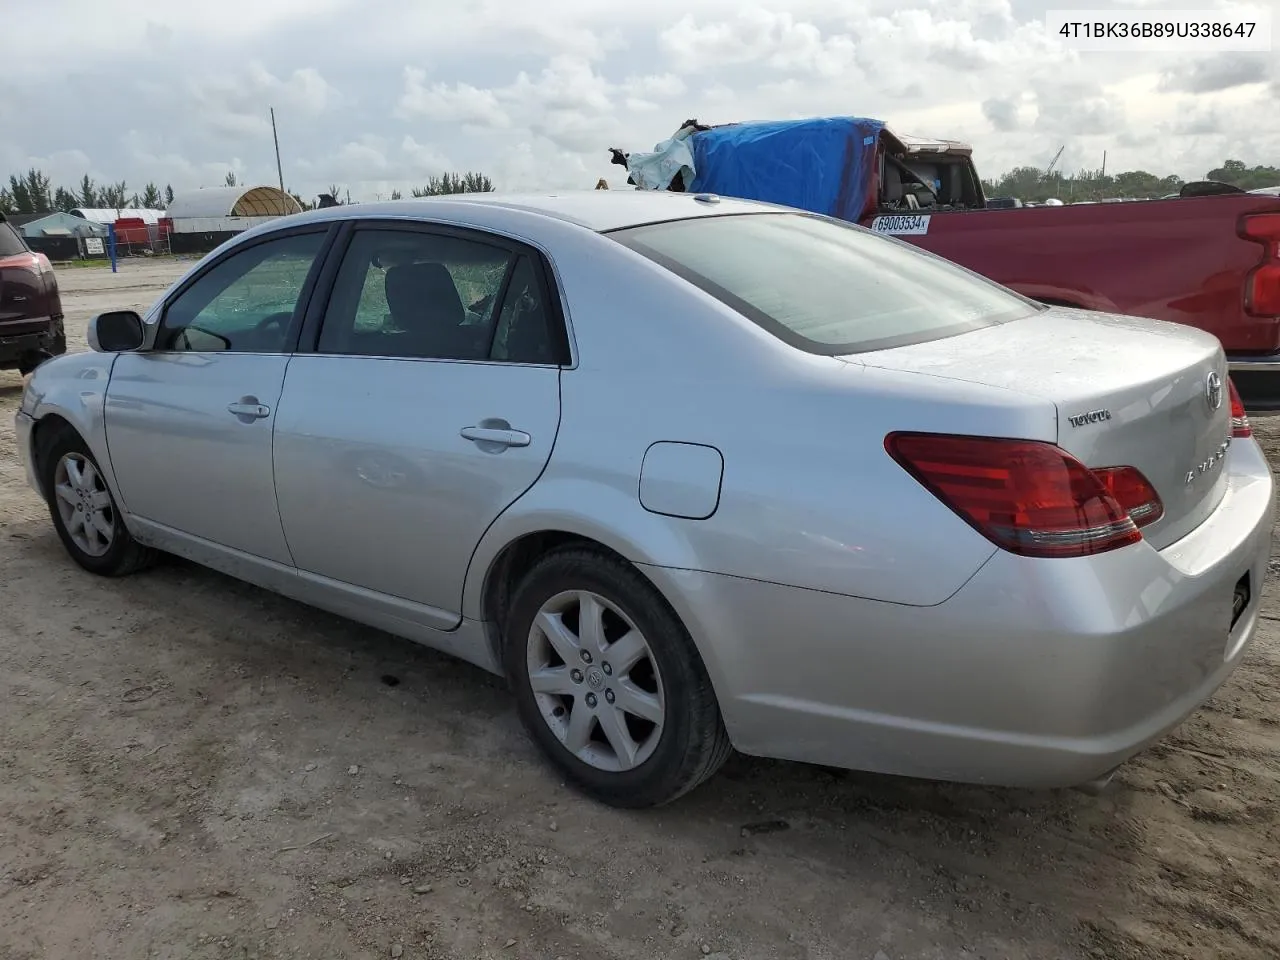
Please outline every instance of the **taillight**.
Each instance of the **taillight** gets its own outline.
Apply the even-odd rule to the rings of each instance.
[[[1064,450],[1050,443],[1023,440],[915,433],[892,433],[884,439],[887,453],[954,512],[998,546],[1019,555],[1037,557],[1077,557],[1101,553],[1141,541],[1139,527],[1105,481]],[[1138,508],[1160,499],[1140,473],[1130,468],[1115,468],[1106,475],[1113,488]]]
[[[1151,524],[1163,516],[1163,504],[1154,488],[1144,475],[1136,468],[1125,466],[1121,467],[1095,468],[1091,471],[1107,492],[1128,515],[1138,528]]]
[[[1240,395],[1233,381],[1228,377],[1228,388],[1231,418],[1232,422],[1232,438],[1245,438],[1253,436],[1250,422]]]
[[[1241,218],[1239,230],[1241,236],[1264,246],[1263,262],[1251,270],[1245,280],[1244,298],[1246,313],[1255,316],[1280,316],[1280,213],[1246,215]]]

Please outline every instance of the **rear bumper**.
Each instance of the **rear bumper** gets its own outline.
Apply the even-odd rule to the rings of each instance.
[[[1228,355],[1228,368],[1231,373],[1241,372],[1264,371],[1280,372],[1280,353],[1262,355]]]
[[[65,336],[62,318],[48,318],[46,322],[34,321],[22,321],[23,333],[7,333],[4,326],[0,324],[0,369],[18,366],[21,359],[34,352],[59,353],[65,351]],[[31,328],[38,323],[42,324],[36,329]]]
[[[1215,512],[1193,532],[1160,552],[1145,542],[1096,557],[1076,560],[1028,560],[1000,551],[951,598],[935,607],[909,607],[704,574],[648,571],[677,603],[709,665],[733,743],[745,753],[926,778],[1038,788],[1076,785],[1102,776],[1174,727],[1212,695],[1238,665],[1257,627],[1259,603],[1271,548],[1274,481],[1258,444],[1240,440],[1230,448],[1228,492]],[[1233,590],[1243,577],[1251,590],[1247,605],[1231,629]]]

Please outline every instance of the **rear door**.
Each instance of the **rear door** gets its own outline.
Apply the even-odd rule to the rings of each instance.
[[[128,510],[142,522],[285,565],[292,563],[276,507],[272,473],[272,431],[284,377],[326,241],[326,226],[273,235],[237,248],[213,262],[175,292],[163,308],[153,349],[118,355],[107,391],[105,420],[108,446],[120,493]]]
[[[277,498],[286,536],[300,572],[334,585],[360,588],[426,607],[423,618],[443,629],[459,622],[464,577],[474,549],[490,523],[535,482],[550,456],[560,419],[559,364],[567,360],[567,341],[560,315],[549,296],[545,267],[537,252],[495,236],[401,223],[365,222],[354,226],[326,307],[289,366],[275,428],[274,453]]]

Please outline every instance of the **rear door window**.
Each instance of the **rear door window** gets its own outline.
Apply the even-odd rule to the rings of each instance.
[[[699,218],[659,223],[612,232],[610,236],[705,290],[789,344],[812,353],[835,355],[855,353],[928,341],[1024,317],[1042,307],[963,268],[904,243],[841,222],[800,214],[763,213]]]
[[[341,263],[319,333],[317,352],[398,359],[496,361],[557,364],[564,359],[540,274],[529,254],[480,234],[468,236],[389,226],[357,228]]]
[[[24,242],[8,222],[0,222],[0,258],[14,256],[26,253],[27,248]]]

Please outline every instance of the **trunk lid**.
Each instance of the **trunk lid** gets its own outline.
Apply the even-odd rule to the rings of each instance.
[[[991,385],[1054,402],[1057,409],[1058,444],[1091,468],[1130,466],[1139,469],[1157,490],[1164,507],[1162,518],[1142,528],[1144,537],[1159,549],[1177,540],[1200,524],[1220,502],[1226,488],[1223,452],[1230,441],[1231,422],[1225,359],[1218,339],[1204,332],[1180,325],[1055,307],[1017,321],[927,343],[856,355],[846,359],[866,365]],[[1218,384],[1216,406],[1211,382]]]

